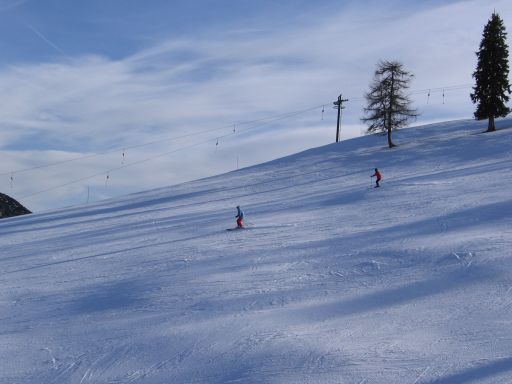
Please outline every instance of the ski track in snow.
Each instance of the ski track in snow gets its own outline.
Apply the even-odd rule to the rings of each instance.
[[[400,146],[389,151],[382,135],[374,135],[322,147],[224,175],[93,204],[0,221],[0,238],[4,246],[0,258],[0,382],[13,384],[230,383],[396,383],[401,384],[512,383],[512,275],[510,215],[512,202],[506,183],[512,158],[512,119],[500,120],[498,133],[474,135],[486,127],[482,122],[458,121],[400,130],[395,137]],[[233,231],[235,206],[240,204],[247,214],[247,230]],[[367,180],[376,166],[383,171],[382,188],[374,189]]]

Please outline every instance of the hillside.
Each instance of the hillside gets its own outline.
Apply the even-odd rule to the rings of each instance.
[[[487,122],[457,121],[401,130],[394,137],[399,147],[389,151],[384,136],[368,136],[312,149],[292,156],[215,177],[84,206],[2,220],[0,226],[1,253],[0,258],[0,382],[13,384],[200,383],[406,383],[512,383],[512,201],[509,184],[512,152],[512,119],[498,121],[498,133],[482,134]],[[235,205],[244,208],[249,226],[246,231],[225,231],[234,225]],[[376,166],[383,171],[382,189],[374,189],[370,176]]]

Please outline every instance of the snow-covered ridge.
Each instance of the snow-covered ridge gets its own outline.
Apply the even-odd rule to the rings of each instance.
[[[0,221],[0,257],[0,383],[358,383],[506,383],[512,379],[512,220],[512,200],[509,188],[512,148],[512,119],[499,120],[497,133],[482,134],[487,122],[457,121],[405,129],[394,135],[398,148],[387,150],[385,137],[374,135],[320,147],[285,158],[211,178],[83,206]],[[247,231],[225,231],[235,225],[236,204],[246,210]],[[376,166],[383,172],[382,188],[374,190],[371,175]]]

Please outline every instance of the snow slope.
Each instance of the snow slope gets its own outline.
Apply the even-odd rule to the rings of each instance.
[[[388,150],[384,136],[369,136],[329,145],[224,175],[90,205],[0,221],[0,382],[12,384],[95,383],[408,383],[512,383],[512,199],[510,190],[512,143],[512,119],[499,121],[499,132],[481,135],[486,122],[458,121],[402,130],[394,136],[399,148]],[[245,210],[250,228],[245,231],[225,231],[233,226],[237,203]],[[383,173],[382,189],[373,189],[370,176],[377,165]]]

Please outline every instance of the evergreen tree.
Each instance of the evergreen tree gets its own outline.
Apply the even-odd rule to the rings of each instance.
[[[380,61],[374,75],[374,79],[370,87],[370,91],[364,95],[368,106],[364,108],[365,116],[362,121],[369,124],[368,133],[379,131],[387,132],[388,144],[390,148],[395,146],[392,140],[392,131],[404,126],[411,120],[415,119],[418,115],[417,111],[410,107],[411,101],[405,92],[409,87],[413,75],[404,69],[400,62],[392,61]]]
[[[506,31],[502,20],[498,14],[493,13],[490,19],[484,29],[483,36],[479,50],[476,54],[478,58],[478,62],[476,70],[473,74],[476,84],[473,89],[471,96],[473,103],[477,103],[477,108],[474,115],[477,120],[488,119],[488,132],[496,130],[495,125],[495,118],[500,117],[505,117],[511,110],[505,105],[509,100],[509,95],[511,92],[511,86],[508,79],[509,73],[509,58],[508,47],[506,43]]]

